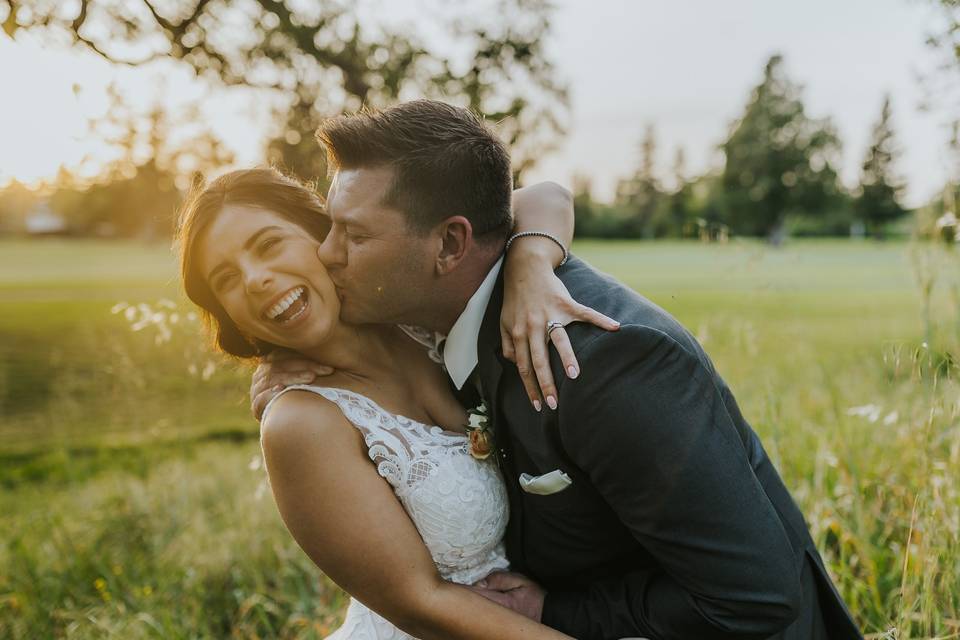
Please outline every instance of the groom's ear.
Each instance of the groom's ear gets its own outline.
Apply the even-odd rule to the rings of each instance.
[[[454,271],[460,264],[466,256],[469,248],[473,241],[472,232],[472,226],[467,218],[460,216],[454,216],[444,220],[436,229],[440,242],[440,250],[436,258],[436,267],[439,274],[444,275]]]

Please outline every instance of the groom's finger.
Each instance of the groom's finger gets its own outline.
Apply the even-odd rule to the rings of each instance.
[[[466,585],[468,589],[502,606],[509,608],[511,602],[510,597],[503,593],[489,589]]]
[[[288,358],[272,362],[269,367],[269,372],[270,376],[301,373],[309,372],[319,376],[329,375],[333,372],[332,368],[321,364],[306,358],[299,357],[297,358]]]
[[[256,420],[260,421],[264,410],[274,396],[281,391],[283,387],[280,385],[279,385],[265,389],[252,397],[251,404],[251,410]]]
[[[533,582],[522,574],[505,571],[498,571],[490,574],[483,580],[487,583],[485,589],[501,592],[528,586]]]

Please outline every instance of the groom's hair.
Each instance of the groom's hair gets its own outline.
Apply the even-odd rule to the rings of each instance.
[[[479,116],[469,110],[433,100],[416,100],[382,110],[364,109],[357,113],[333,118],[322,123],[315,136],[327,149],[329,170],[387,167],[393,168],[393,180],[384,197],[383,204],[405,213],[409,229],[418,232],[425,232],[449,216],[462,215],[470,221],[477,241],[483,243],[503,243],[512,228],[512,179],[509,154],[506,148]]]

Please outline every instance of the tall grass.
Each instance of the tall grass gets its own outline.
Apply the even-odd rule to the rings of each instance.
[[[210,357],[178,298],[171,257],[164,249],[82,243],[0,244],[0,526],[0,637],[321,638],[341,617],[345,596],[310,564],[283,529],[259,468],[257,428],[246,412],[247,369]],[[751,242],[711,248],[684,243],[579,243],[577,253],[646,294],[674,314],[698,336],[735,393],[800,506],[842,594],[866,632],[877,638],[960,638],[960,386],[955,309],[947,278],[934,278],[928,298],[930,329],[924,327],[922,288],[916,285],[906,245],[834,242],[799,243],[776,252]],[[115,308],[119,300],[135,309]]]

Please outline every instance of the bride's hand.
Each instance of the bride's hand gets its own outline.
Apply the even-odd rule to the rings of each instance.
[[[251,411],[257,420],[261,419],[263,411],[271,400],[285,387],[297,384],[312,384],[316,379],[333,373],[333,369],[306,358],[295,352],[278,349],[262,360],[253,374],[250,389]]]
[[[505,263],[505,290],[500,322],[503,356],[515,362],[530,400],[536,410],[541,411],[543,401],[552,409],[556,409],[558,396],[549,361],[547,330],[547,321],[556,321],[566,325],[576,321],[584,321],[610,331],[617,330],[621,326],[618,322],[591,308],[576,302],[558,277],[554,274],[552,263],[536,253],[512,251]],[[568,377],[575,378],[579,375],[579,366],[564,327],[551,331],[549,339],[556,349]],[[527,242],[543,240],[531,238]]]

